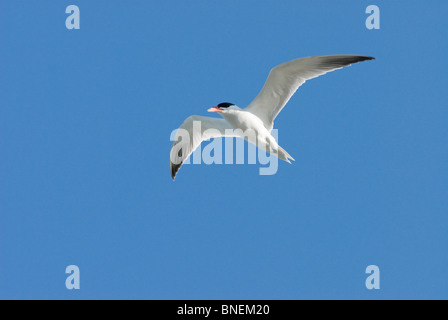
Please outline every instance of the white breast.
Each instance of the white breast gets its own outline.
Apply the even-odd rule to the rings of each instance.
[[[258,138],[258,142],[263,141],[267,139],[276,146],[275,139],[271,139],[271,134],[265,127],[261,119],[256,116],[250,112],[242,110],[233,110],[228,112],[219,114],[222,116],[236,129],[240,129],[244,135],[242,137],[246,140],[258,146],[257,141]],[[255,136],[249,134],[248,135],[249,131],[255,132]]]

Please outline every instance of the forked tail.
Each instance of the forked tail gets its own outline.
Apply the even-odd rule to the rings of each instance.
[[[282,147],[278,146],[278,154],[277,152],[278,158],[279,158],[291,164],[290,160],[295,161],[295,159],[288,154]]]

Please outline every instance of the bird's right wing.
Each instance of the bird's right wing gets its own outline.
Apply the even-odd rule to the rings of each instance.
[[[170,154],[170,168],[172,179],[174,180],[177,173],[183,163],[203,141],[213,138],[224,137],[224,136],[233,137],[238,136],[233,133],[233,127],[224,119],[199,116],[189,116],[183,123],[177,131]]]
[[[319,56],[296,59],[282,64],[272,69],[266,81],[264,86],[259,94],[246,109],[260,118],[268,130],[272,130],[274,120],[298,88],[308,80],[355,63],[367,60],[375,59],[367,56],[349,55],[328,55],[326,56]]]

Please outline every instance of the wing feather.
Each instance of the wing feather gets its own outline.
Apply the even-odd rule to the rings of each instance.
[[[184,162],[203,141],[224,136],[236,136],[229,130],[234,128],[224,119],[199,116],[190,116],[182,124],[177,131],[170,154],[170,170],[173,181],[178,171]]]
[[[355,63],[367,60],[373,60],[374,58],[366,56],[352,55],[329,55],[327,56],[320,56],[303,58],[290,61],[280,65],[272,69],[266,81],[264,86],[258,95],[246,109],[260,118],[268,130],[272,130],[274,121],[276,117],[299,87],[308,80]]]

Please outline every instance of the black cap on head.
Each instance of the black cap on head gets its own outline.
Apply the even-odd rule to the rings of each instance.
[[[227,108],[235,104],[232,103],[224,102],[225,103],[220,103],[217,107],[222,109],[223,108]]]

